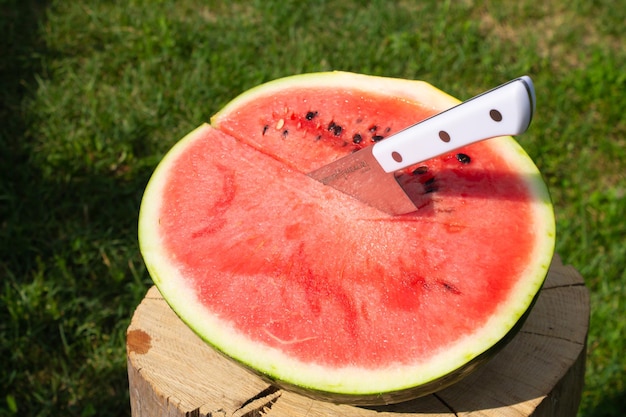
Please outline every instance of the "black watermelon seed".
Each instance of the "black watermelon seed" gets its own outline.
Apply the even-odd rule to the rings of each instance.
[[[316,142],[317,141],[321,140],[322,136],[321,135],[317,135],[315,138]]]
[[[386,127],[384,131],[387,135],[391,130],[391,129],[390,127]]]
[[[283,138],[287,137],[289,132],[286,128],[282,133]]]
[[[318,115],[318,112],[316,111],[310,111],[306,114],[305,118],[310,121]]]
[[[360,134],[356,133],[355,135],[354,133],[353,139],[352,137],[353,143],[358,144],[362,142],[362,136]]]
[[[424,174],[428,172],[428,167],[424,165],[422,166],[420,166],[413,170],[412,173],[414,175],[420,175]]]
[[[269,125],[265,125],[263,128],[262,135],[266,135],[265,134],[269,128]]]
[[[384,137],[384,136],[379,135],[376,135],[372,136],[372,141],[377,142],[385,138]]]
[[[460,290],[454,285],[447,282],[441,281],[441,284],[445,290],[457,295],[461,294]]]
[[[328,126],[328,131],[332,131],[335,136],[340,136],[343,130],[343,128],[335,123],[331,121],[329,125]]]
[[[457,155],[456,153],[456,157],[459,162],[463,164],[468,164],[471,162],[471,158],[466,154],[462,153],[458,153]]]
[[[369,130],[372,133],[376,132],[378,128],[378,126],[376,125],[374,125],[370,127]]]
[[[432,193],[433,192],[438,191],[439,188],[435,182],[436,181],[435,177],[431,177],[423,183],[424,187],[424,194]]]

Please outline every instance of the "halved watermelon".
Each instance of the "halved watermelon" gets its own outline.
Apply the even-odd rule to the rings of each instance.
[[[218,350],[283,386],[326,399],[357,404],[379,404],[396,402],[433,392],[458,380],[491,355],[519,326],[541,287],[553,254],[555,237],[554,215],[548,192],[535,165],[513,138],[503,137],[481,142],[406,170],[399,178],[419,206],[419,211],[396,217],[383,213],[306,176],[308,172],[458,103],[456,99],[423,82],[335,72],[294,76],[264,84],[237,97],[212,119],[212,126],[204,124],[183,138],[160,162],[144,193],[139,220],[140,252],[155,283],[174,311],[199,335]]]

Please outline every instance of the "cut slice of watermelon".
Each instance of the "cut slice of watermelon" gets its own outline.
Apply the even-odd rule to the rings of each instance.
[[[388,216],[308,177],[307,172],[459,102],[426,83],[342,73],[326,73],[290,77],[260,86],[235,99],[212,119],[213,126],[203,125],[185,137],[163,158],[146,188],[139,219],[140,247],[152,279],[175,312],[206,341],[230,357],[282,385],[318,397],[358,404],[377,404],[401,401],[432,392],[456,381],[485,360],[515,332],[540,289],[553,253],[555,233],[552,205],[540,173],[521,147],[509,136],[481,142],[407,170],[400,179],[421,209],[403,216]]]

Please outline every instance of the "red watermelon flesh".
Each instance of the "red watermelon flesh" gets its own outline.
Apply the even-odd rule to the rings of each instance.
[[[293,77],[261,86],[236,99],[212,120],[214,127],[204,124],[178,143],[160,164],[147,187],[140,214],[140,246],[153,279],[170,305],[198,334],[222,352],[279,382],[317,394],[354,403],[392,402],[431,392],[463,375],[464,370],[500,342],[519,323],[540,288],[548,268],[554,246],[554,220],[547,192],[536,167],[512,138],[500,138],[478,143],[406,171],[400,178],[420,207],[417,212],[399,216],[387,215],[306,176],[308,171],[379,139],[377,133],[390,134],[456,102],[452,98],[423,83],[337,73]]]

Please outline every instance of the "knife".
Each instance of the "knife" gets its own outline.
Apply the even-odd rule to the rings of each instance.
[[[522,76],[476,96],[466,101],[396,133],[381,141],[339,159],[308,174],[312,178],[347,194],[382,211],[395,215],[409,213],[418,209],[396,180],[394,172],[478,141],[500,136],[521,134],[526,131],[531,121],[535,107],[535,93],[533,83],[530,77]]]

